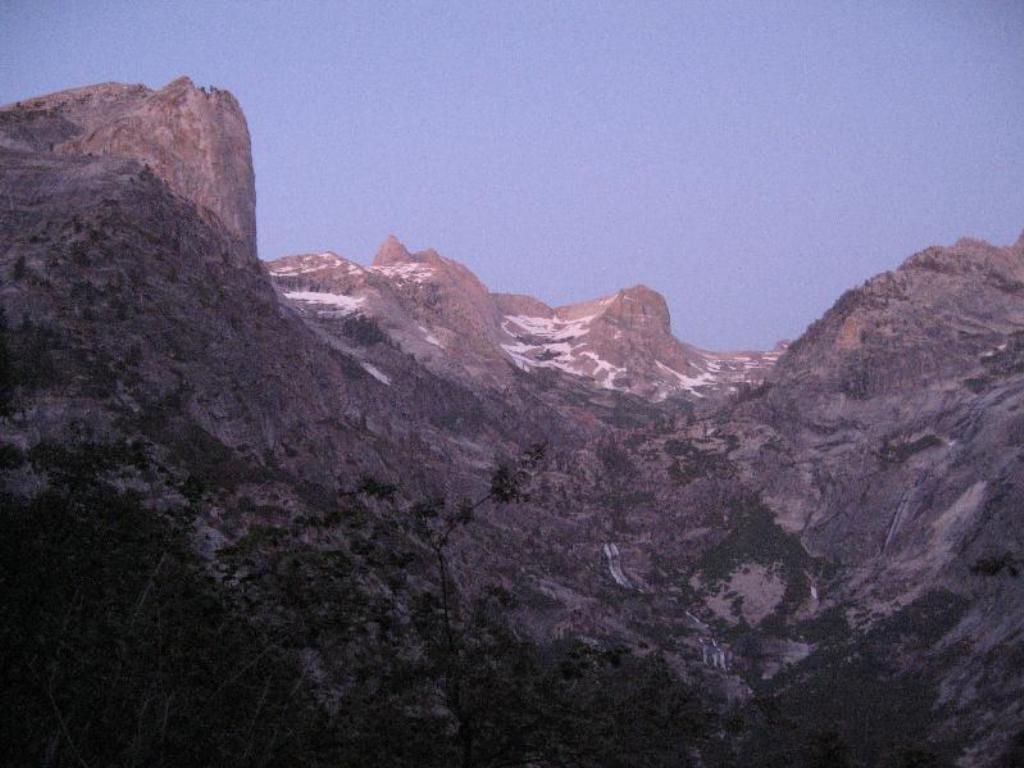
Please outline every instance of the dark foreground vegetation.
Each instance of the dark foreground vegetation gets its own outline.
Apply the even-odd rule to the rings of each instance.
[[[193,509],[187,502],[161,514],[146,506],[134,480],[160,474],[137,444],[83,444],[75,448],[41,445],[27,453],[4,448],[3,471],[43,479],[46,488],[28,500],[5,491],[0,522],[0,644],[4,684],[0,692],[0,733],[5,765],[100,766],[112,765],[571,766],[687,765],[711,723],[696,693],[684,687],[660,659],[569,640],[541,647],[517,635],[505,621],[511,598],[499,588],[485,589],[471,602],[460,597],[446,574],[445,549],[449,535],[471,519],[471,504],[449,510],[440,502],[416,505],[403,520],[372,519],[362,502],[392,495],[393,489],[371,482],[338,501],[361,559],[348,548],[299,545],[332,521],[311,519],[228,552],[219,567],[195,555]],[[422,534],[406,540],[408,566],[428,576],[413,583],[392,562],[392,588],[371,590],[359,568],[391,525]],[[491,499],[509,498],[517,492],[515,471],[496,473]],[[188,482],[181,489],[194,497],[201,492]],[[402,539],[393,531],[389,547]]]
[[[5,476],[44,478],[46,488],[28,499],[4,491],[0,527],[0,646],[4,684],[0,692],[0,736],[6,766],[263,766],[572,766],[602,768],[693,765],[699,753],[705,765],[830,767],[884,765],[902,768],[952,765],[947,746],[897,738],[921,733],[929,699],[922,681],[885,679],[885,665],[837,644],[780,697],[767,690],[742,710],[712,709],[706,693],[684,685],[657,655],[638,656],[619,646],[566,639],[542,646],[518,634],[508,622],[514,598],[498,586],[482,587],[471,600],[459,592],[448,573],[448,545],[481,504],[515,500],[525,476],[514,467],[498,469],[486,499],[452,506],[437,500],[402,507],[393,487],[368,479],[338,499],[333,509],[278,528],[257,528],[212,561],[196,555],[195,504],[210,493],[191,479],[181,484],[181,504],[157,513],[133,487],[162,474],[138,444],[40,445],[26,453],[5,446],[0,459]],[[945,624],[947,605],[924,606]],[[343,529],[346,546],[328,544]],[[382,576],[390,585],[370,588]]]

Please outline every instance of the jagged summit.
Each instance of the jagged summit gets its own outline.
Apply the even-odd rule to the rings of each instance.
[[[656,401],[678,393],[693,398],[730,390],[740,383],[761,380],[780,354],[755,352],[730,355],[704,351],[683,343],[672,335],[669,309],[663,295],[644,285],[635,285],[606,296],[553,308],[533,297],[490,292],[468,268],[431,250],[412,253],[392,234],[383,242],[370,266],[365,268],[328,252],[289,257],[271,262],[267,267],[286,298],[296,303],[306,316],[329,322],[348,314],[374,318],[398,345],[441,373],[506,387],[514,369],[529,372],[545,368],[591,382],[600,389],[629,392]]]
[[[295,276],[305,274],[320,273],[341,267],[362,269],[355,264],[331,251],[320,252],[290,256],[270,262],[268,269],[273,276]]]
[[[192,80],[188,75],[181,75],[173,80],[165,86],[165,89],[177,88],[186,89],[190,89],[195,88],[194,82]]]
[[[401,241],[393,234],[389,234],[378,250],[372,262],[372,266],[391,266],[406,263],[413,261],[413,256]]]
[[[662,294],[642,284],[618,291],[608,303],[605,315],[627,327],[634,328],[651,326],[657,332],[670,334],[671,318],[667,303]]]
[[[403,268],[412,265],[423,265],[427,268],[441,269],[446,271],[461,270],[467,274],[471,274],[464,266],[442,256],[433,248],[412,252],[393,234],[390,234],[380,246],[371,263],[371,268]]]

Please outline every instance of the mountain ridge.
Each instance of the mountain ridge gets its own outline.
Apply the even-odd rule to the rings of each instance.
[[[449,349],[438,338],[476,337],[475,351],[489,369],[485,377],[495,383],[508,380],[501,363],[508,362],[525,371],[548,369],[583,378],[602,388],[629,392],[657,401],[673,395],[701,398],[735,391],[737,386],[758,384],[781,352],[715,353],[681,343],[672,335],[670,314],[663,295],[640,284],[599,298],[553,307],[533,297],[490,292],[466,267],[430,249],[413,254],[393,235],[389,235],[366,268],[331,251],[288,257],[265,262],[270,275],[283,289],[283,293],[311,312],[318,303],[331,307],[330,312],[345,311],[378,319],[386,325],[396,325],[397,315],[381,298],[382,279],[409,315],[419,317],[427,326],[417,323],[425,338],[440,350]],[[447,312],[469,321],[450,324],[426,308],[424,302],[437,306],[456,297],[474,310]],[[415,353],[423,346],[406,341],[407,348]],[[416,335],[408,329],[398,335],[407,340]],[[478,371],[480,360],[463,366]],[[428,328],[431,318],[444,330]]]

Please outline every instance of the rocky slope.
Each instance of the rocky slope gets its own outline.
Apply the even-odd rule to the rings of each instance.
[[[1024,585],[1012,575],[1024,544],[1017,521],[1024,496],[1024,441],[1020,411],[1024,403],[1024,360],[1020,352],[1024,327],[1024,237],[1011,247],[1001,248],[965,239],[948,248],[930,248],[908,259],[900,269],[877,277],[846,295],[796,343],[781,364],[766,395],[729,415],[738,424],[758,424],[775,448],[747,456],[749,470],[782,525],[799,534],[810,549],[845,567],[832,595],[823,598],[822,609],[844,607],[853,630],[867,634],[892,615],[941,596],[932,640],[901,667],[929,671],[936,681],[935,709],[944,713],[944,725],[972,746],[962,764],[983,764],[1001,749],[1008,731],[1024,722],[1017,693],[1024,684],[1018,655],[1024,627]]]

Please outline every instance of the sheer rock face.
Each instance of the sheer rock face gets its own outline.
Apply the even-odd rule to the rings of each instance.
[[[104,155],[129,158],[149,167],[156,176],[166,182],[171,190],[197,205],[205,217],[221,222],[231,234],[243,241],[250,256],[255,258],[255,191],[249,135],[245,118],[235,98],[227,91],[199,89],[185,76],[156,91],[141,86],[110,83],[65,91],[9,105],[0,112],[0,131],[8,148],[51,151],[67,155]]]

